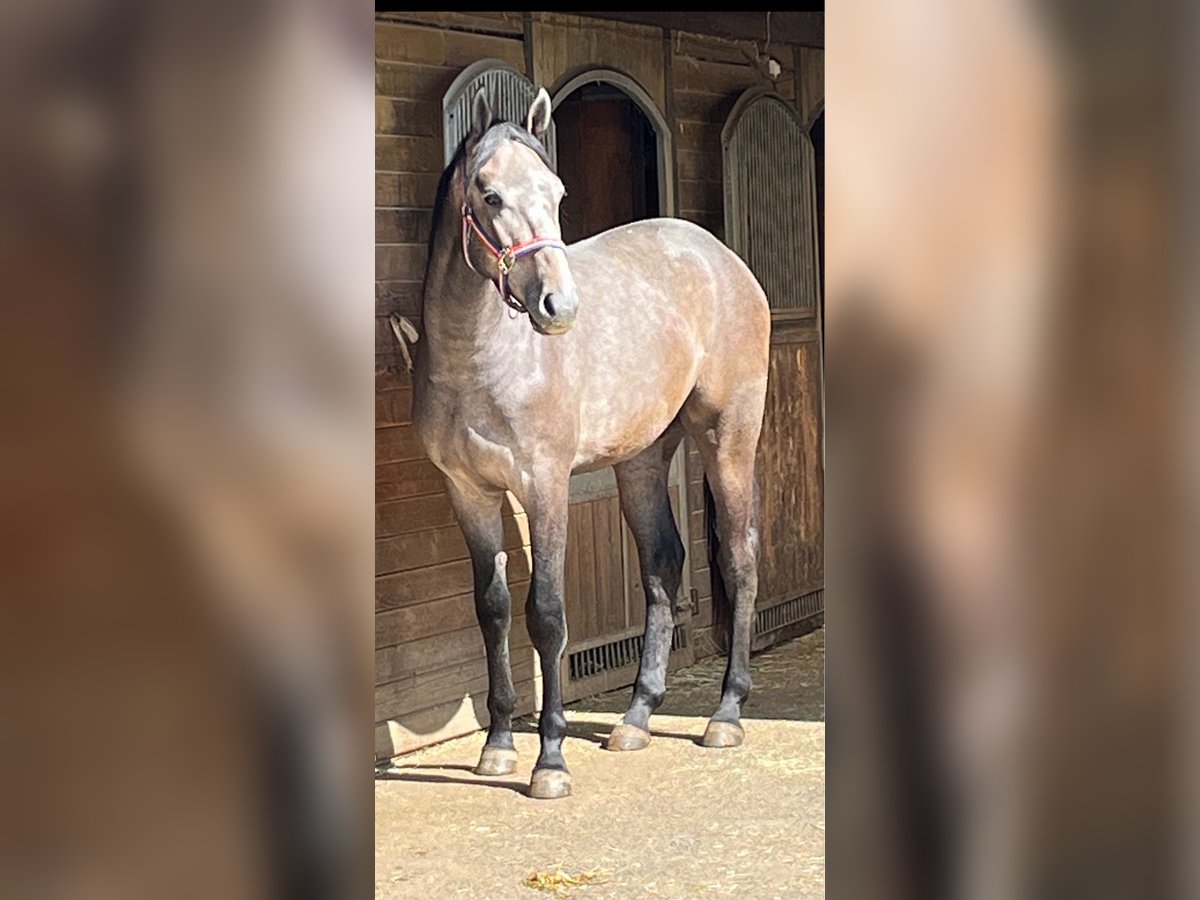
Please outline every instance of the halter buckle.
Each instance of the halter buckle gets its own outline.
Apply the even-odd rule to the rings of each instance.
[[[504,248],[498,259],[498,266],[500,273],[506,276],[510,274],[515,264],[516,258],[513,252],[513,248],[511,246]]]

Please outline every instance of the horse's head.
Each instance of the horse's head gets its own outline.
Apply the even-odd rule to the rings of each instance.
[[[474,99],[472,128],[466,142],[464,187],[467,206],[472,216],[496,246],[490,249],[482,239],[468,242],[468,260],[477,271],[492,276],[499,270],[508,272],[500,282],[528,311],[533,327],[543,334],[560,334],[570,329],[579,309],[579,297],[564,251],[552,244],[561,241],[559,206],[565,190],[539,140],[551,123],[551,101],[542,88],[529,109],[524,129],[509,122],[494,123],[486,96],[481,90]],[[495,254],[511,247],[515,252],[500,260]],[[552,241],[550,246],[539,244],[540,239]]]

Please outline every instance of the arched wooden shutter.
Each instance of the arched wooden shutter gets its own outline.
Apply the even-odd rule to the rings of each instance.
[[[472,64],[462,71],[451,85],[443,99],[444,161],[448,165],[470,128],[471,108],[475,94],[482,87],[487,93],[495,116],[523,125],[529,108],[537,92],[535,86],[517,70],[499,60],[485,59]],[[543,140],[552,161],[556,161],[555,130],[553,122]]]
[[[754,88],[741,96],[731,112],[722,131],[726,242],[750,266],[766,293],[773,313],[780,317],[805,318],[817,314],[820,279],[816,248],[815,160],[812,144],[792,106],[779,95]]]

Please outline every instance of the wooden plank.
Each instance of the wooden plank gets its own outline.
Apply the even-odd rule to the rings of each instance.
[[[820,381],[818,345],[814,342],[771,345],[766,409],[757,462],[760,487],[772,486],[761,492],[760,519],[761,551],[759,571],[759,605],[767,605],[797,596],[804,590],[823,583],[823,467],[821,459]]]
[[[375,171],[440,173],[443,169],[443,148],[440,140],[436,138],[404,135],[375,135]]]
[[[375,202],[377,207],[405,207],[432,208],[435,200],[440,173],[377,173],[375,177]]]
[[[435,102],[439,104],[460,70],[459,66],[447,67],[377,61],[375,67],[376,96],[421,102]]]
[[[377,760],[404,754],[428,745],[470,733],[483,727],[487,724],[486,698],[479,694],[462,698],[456,698],[413,714],[375,724],[375,752]],[[540,678],[516,686],[518,697],[515,715],[524,715],[534,711],[540,691]]]
[[[376,429],[376,465],[425,458],[425,452],[415,428],[406,425]]]
[[[377,28],[380,22],[395,22],[403,24],[413,24],[460,31],[469,31],[517,37],[521,34],[521,20],[520,13],[506,12],[468,12],[395,11],[377,14]]]
[[[440,137],[442,130],[440,105],[422,100],[417,101],[383,97],[375,97],[376,134],[389,135],[405,135],[423,137]]]
[[[721,135],[722,125],[716,123],[704,121],[679,121],[676,130],[676,148],[682,150],[697,150],[710,152],[720,152],[721,146]]]
[[[376,272],[376,280],[381,281],[397,280],[412,281],[421,281],[424,277],[424,271],[428,250],[425,244],[397,244],[395,245],[377,245],[375,254]]]
[[[459,629],[379,649],[375,653],[376,685],[400,680],[411,675],[432,671],[483,657],[485,652],[481,633],[477,625],[473,624]],[[510,634],[510,646],[511,650],[531,646],[523,614],[514,618]]]
[[[723,211],[723,183],[719,180],[708,180],[681,179],[679,199],[680,208],[695,211]]]
[[[377,23],[375,30],[375,56],[379,61],[418,63],[430,65],[464,67],[477,60],[491,58],[498,59],[520,70],[523,66],[524,52],[520,35],[505,37],[456,31],[428,25]]]
[[[456,596],[432,600],[425,603],[377,613],[375,617],[375,649],[382,649],[451,632],[461,631],[477,624],[477,620],[473,593],[464,593]],[[520,612],[530,582],[526,581],[509,581],[509,591],[513,598],[514,610]]]
[[[468,548],[457,524],[436,529],[430,529],[382,538],[376,541],[376,575],[384,575],[456,560],[467,560],[469,556]],[[507,517],[503,520],[504,530],[503,547],[512,554],[529,544],[527,524],[523,513],[520,517]],[[510,566],[510,580],[517,568]]]
[[[377,503],[417,496],[444,493],[446,489],[444,474],[428,459],[417,459],[398,463],[389,463],[376,466],[375,494]]]
[[[755,51],[755,41],[738,41],[685,31],[678,31],[674,43],[676,60],[682,65],[684,59],[700,60],[730,64],[737,64],[747,59],[747,54],[753,55]]]
[[[626,627],[624,587],[620,545],[621,535],[618,498],[606,498],[593,503],[593,531],[594,535],[596,599],[601,633],[610,634]]]
[[[676,114],[679,121],[696,121],[722,125],[727,118],[738,96],[736,93],[724,94],[714,94],[679,90],[675,92]]]
[[[410,566],[408,570],[379,576],[375,580],[376,612],[422,603],[429,600],[469,593],[473,590],[473,568],[470,559],[462,559],[434,565],[422,564],[418,558],[416,568]],[[529,579],[530,572],[529,558],[525,552],[518,549],[509,554],[508,569],[508,578],[515,582]],[[412,562],[411,556],[406,562]]]
[[[437,528],[455,523],[454,513],[447,495],[441,494],[409,498],[377,504],[375,537],[380,538],[432,528]]]
[[[407,424],[411,423],[412,394],[411,387],[390,390],[376,391],[375,398],[375,422],[377,427],[381,427]]]
[[[625,11],[621,12],[579,12],[584,16],[592,16],[645,26],[655,26],[663,28],[679,28],[685,26],[695,35],[711,35],[734,40],[764,42],[766,35],[766,13],[751,13],[732,11],[672,12]],[[772,40],[782,43],[787,42],[819,47],[824,47],[824,13],[820,11],[776,11],[771,14],[771,28]]]
[[[396,209],[375,210],[375,239],[377,244],[407,244],[416,243],[427,244],[432,226],[432,211],[425,209]]]
[[[603,634],[603,618],[599,607],[596,580],[596,561],[595,530],[593,526],[593,511],[596,506],[603,504],[604,500],[597,500],[577,505],[577,532],[578,552],[577,556],[578,576],[579,604],[585,612],[585,617],[591,634]]]
[[[701,61],[687,58],[677,58],[674,73],[676,89],[680,91],[694,91],[722,95],[730,93],[740,93],[752,87],[762,87],[774,89],[774,83],[749,59],[744,58],[734,64]],[[773,51],[772,55],[779,59],[778,51]],[[786,61],[790,65],[790,51]]]
[[[720,180],[722,172],[722,159],[719,151],[715,152],[678,151],[677,158],[681,182],[685,180]]]
[[[428,708],[433,700],[441,701],[466,696],[486,699],[489,686],[486,660],[482,658],[406,680],[378,686],[375,691],[375,715],[379,720],[409,716]],[[531,684],[537,674],[533,648],[526,648],[512,654],[511,663],[514,684]]]
[[[411,380],[407,377],[403,377],[387,374],[380,374],[376,376],[376,391],[380,391],[404,389],[411,389]]]
[[[424,286],[423,282],[410,280],[402,281],[388,280],[386,281],[377,281],[375,285],[376,307],[376,316],[387,316],[394,312],[410,318],[419,331]]]

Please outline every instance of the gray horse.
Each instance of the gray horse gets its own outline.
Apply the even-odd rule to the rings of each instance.
[[[626,751],[647,747],[650,716],[663,700],[676,596],[681,584],[684,550],[670,509],[667,481],[670,460],[685,432],[696,441],[711,488],[720,543],[719,569],[733,606],[730,652],[720,703],[703,736],[705,747],[741,744],[740,709],[750,690],[749,651],[757,586],[757,552],[754,464],[766,398],[770,320],[766,296],[746,265],[706,230],[678,219],[653,219],[615,228],[567,247],[562,243],[557,211],[565,192],[539,139],[550,123],[551,101],[542,89],[529,110],[525,127],[495,120],[483,92],[474,97],[471,131],[440,179],[424,290],[423,333],[414,373],[414,421],[428,455],[442,471],[473,562],[476,608],[488,655],[490,728],[476,772],[483,775],[509,774],[517,763],[510,723],[516,701],[507,649],[511,612],[501,520],[503,491],[511,491],[528,514],[532,549],[532,580],[526,605],[526,622],[542,668],[541,751],[531,778],[529,796],[546,799],[567,796],[572,788],[561,745],[566,731],[559,668],[567,637],[563,594],[570,475],[614,466],[623,514],[635,539],[648,606],[643,654],[630,708],[608,738],[608,749]]]

